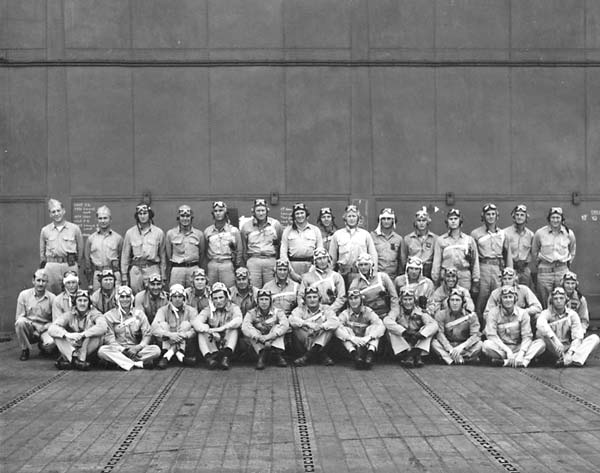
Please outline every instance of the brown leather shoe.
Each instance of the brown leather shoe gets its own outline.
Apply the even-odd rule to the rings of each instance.
[[[30,350],[28,349],[23,349],[20,356],[20,361],[26,361],[29,359],[30,355]]]

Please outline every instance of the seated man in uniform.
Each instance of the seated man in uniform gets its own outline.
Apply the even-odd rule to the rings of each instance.
[[[321,304],[321,295],[317,287],[307,287],[304,292],[304,303],[300,306],[295,308],[289,318],[289,322],[293,332],[293,335],[305,349],[305,353],[294,361],[295,366],[304,366],[310,361],[319,359],[324,366],[329,366],[333,365],[333,361],[326,352],[325,349],[339,325],[339,320],[329,306]]]
[[[354,361],[356,369],[371,369],[379,343],[379,339],[385,334],[385,328],[379,316],[370,308],[363,303],[364,297],[359,289],[350,289],[347,294],[348,308],[339,315],[340,326],[336,329],[335,333],[336,337],[342,341],[344,347]]]
[[[423,275],[423,264],[420,258],[416,257],[410,257],[407,262],[405,272],[405,274],[398,276],[395,280],[395,286],[398,293],[402,287],[411,288],[414,292],[417,303],[421,309],[426,310],[428,305],[428,301],[432,297],[434,290],[433,282],[428,278]],[[435,314],[429,314],[433,316]]]
[[[431,342],[438,329],[438,325],[432,317],[416,305],[414,290],[405,286],[400,289],[400,314],[395,316],[391,314],[384,318],[384,322],[394,354],[400,361],[401,365],[410,368],[415,367],[419,368],[423,366],[422,356],[429,354]]]
[[[76,272],[69,270],[64,273],[63,278],[63,291],[54,298],[52,305],[52,320],[55,320],[64,313],[70,312],[73,306],[74,297],[79,289],[79,278]]]
[[[291,314],[292,310],[297,306],[297,301],[299,284],[292,280],[289,276],[289,261],[278,259],[275,265],[274,272],[275,278],[265,284],[263,290],[271,292],[273,307],[283,310],[287,318]]]
[[[45,270],[37,269],[33,276],[33,288],[26,289],[20,292],[17,300],[17,304],[15,322],[15,329],[16,335],[21,351],[20,360],[24,361],[28,360],[30,356],[31,344],[37,342],[39,347],[40,353],[49,354],[53,352],[56,347],[54,341],[47,331],[52,321],[52,306],[55,296],[51,292],[46,289],[48,282],[48,277]]]
[[[515,287],[517,294],[517,299],[516,306],[526,310],[530,317],[530,323],[533,331],[534,330],[537,317],[542,309],[541,303],[533,292],[528,286],[518,283],[517,272],[512,268],[507,267],[503,269],[501,278],[502,286],[511,286]],[[492,291],[485,308],[483,315],[485,321],[491,309],[501,305],[501,298],[500,294],[501,288],[498,288]]]
[[[117,307],[116,292],[115,288],[116,280],[116,276],[112,269],[105,269],[97,273],[100,286],[97,290],[92,293],[91,297],[91,301],[94,307],[98,309],[103,314]]]
[[[589,313],[587,301],[584,295],[580,292],[577,274],[571,271],[567,271],[562,277],[561,286],[565,291],[567,300],[567,307],[574,311],[578,314],[585,335],[589,327]],[[549,307],[551,301],[549,299],[548,305]]]
[[[244,317],[248,311],[256,306],[256,301],[258,292],[258,288],[254,287],[250,282],[249,271],[246,267],[240,267],[235,270],[235,284],[229,289],[232,302],[241,308],[240,309]]]
[[[196,268],[192,274],[192,283],[191,287],[186,288],[186,304],[195,308],[198,313],[209,306],[210,291],[207,285],[208,281],[205,271],[201,268]]]
[[[349,290],[354,289],[358,289],[363,296],[365,305],[369,307],[382,319],[390,314],[394,319],[399,313],[398,297],[393,283],[387,274],[374,270],[374,264],[371,256],[367,253],[362,253],[357,260],[358,273],[350,283]]]
[[[313,258],[313,265],[309,271],[302,276],[302,281],[298,293],[298,305],[301,305],[306,289],[310,287],[317,287],[321,296],[321,303],[328,305],[338,315],[344,307],[346,291],[344,281],[341,275],[331,269],[331,258],[328,252],[323,248],[318,248],[314,251]]]
[[[149,276],[148,285],[146,289],[136,294],[134,301],[134,306],[143,310],[147,317],[150,324],[152,325],[158,309],[168,304],[168,294],[163,289],[162,276],[158,273],[154,273]]]
[[[468,290],[458,285],[458,273],[456,269],[452,267],[445,269],[442,278],[443,282],[434,292],[432,296],[428,301],[428,306],[427,310],[429,314],[435,315],[439,310],[444,309],[447,305],[447,300],[451,292],[456,289],[460,292],[465,300],[465,309],[469,312],[475,312],[475,305]]]
[[[90,369],[90,364],[87,360],[88,356],[95,354],[102,343],[107,327],[106,321],[101,313],[92,307],[88,291],[78,290],[74,298],[74,305],[72,310],[63,313],[53,321],[48,330],[49,335],[53,337],[60,354],[56,364],[57,369],[69,369],[73,367],[79,370],[86,371]]]
[[[263,370],[270,357],[277,366],[282,367],[289,366],[283,356],[285,349],[284,336],[289,329],[289,323],[283,311],[274,307],[272,301],[271,293],[268,290],[260,289],[257,295],[257,307],[248,311],[244,318],[242,325],[242,332],[258,356],[256,370]]]
[[[198,343],[200,351],[205,359],[209,369],[213,370],[219,367],[223,370],[228,370],[230,366],[229,361],[236,348],[240,329],[243,319],[240,308],[231,302],[231,297],[229,291],[224,283],[216,282],[211,289],[211,304],[202,310],[196,318],[192,320],[192,325],[198,334]]]
[[[159,308],[152,325],[152,332],[155,337],[162,341],[162,348],[165,352],[159,361],[157,367],[164,370],[174,356],[180,363],[184,362],[187,341],[196,334],[190,322],[198,315],[196,309],[186,304],[185,303],[185,290],[183,286],[179,284],[175,284],[171,286],[169,296],[170,300],[168,304]]]
[[[595,334],[586,337],[579,317],[575,311],[567,307],[567,298],[566,291],[561,287],[557,287],[552,291],[550,304],[547,309],[543,311],[538,318],[538,338],[532,344],[532,350],[538,350],[535,356],[541,354],[545,350],[555,361],[556,367],[565,367],[569,366],[582,367],[590,355],[600,344],[600,337]]]
[[[482,345],[479,320],[476,313],[466,309],[466,301],[463,290],[453,289],[447,301],[446,307],[438,311],[435,318],[439,328],[436,336],[431,345],[432,351],[442,359],[448,365],[455,364],[478,363]]]
[[[514,286],[502,286],[500,294],[501,300],[500,307],[494,307],[489,312],[485,330],[487,340],[483,342],[482,353],[491,359],[492,366],[527,367],[536,354],[535,349],[531,350],[532,334],[530,323],[530,318],[526,311],[516,306],[517,297],[517,290]]]
[[[159,358],[161,351],[159,347],[151,344],[151,327],[145,314],[141,309],[133,307],[133,291],[127,286],[120,286],[117,291],[118,299],[117,307],[107,312],[104,316],[108,329],[104,339],[104,345],[99,348],[98,357],[107,362],[116,364],[124,370],[129,371],[134,368],[141,368],[150,369],[154,368],[154,362]]]

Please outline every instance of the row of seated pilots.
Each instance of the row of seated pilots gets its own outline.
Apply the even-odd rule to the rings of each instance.
[[[255,199],[251,217],[239,230],[229,223],[226,203],[217,201],[212,204],[214,224],[201,231],[193,227],[193,214],[190,206],[182,205],[177,210],[177,225],[165,233],[153,224],[154,211],[146,204],[137,205],[135,212],[135,225],[126,231],[124,239],[111,228],[111,211],[105,205],[97,210],[97,231],[90,235],[84,247],[80,228],[65,219],[65,209],[59,201],[51,199],[48,206],[52,223],[42,228],[40,236],[40,260],[49,277],[49,291],[58,294],[63,273],[68,270],[79,271],[79,263],[94,289],[98,289],[98,273],[109,268],[117,274],[118,284],[128,284],[136,294],[146,286],[149,274],[159,272],[165,285],[177,283],[190,287],[194,269],[205,268],[210,284],[221,281],[231,288],[235,281],[234,270],[242,265],[248,268],[253,286],[261,288],[274,277],[273,270],[277,257],[290,262],[290,279],[299,283],[312,266],[313,251],[323,246],[331,256],[333,269],[341,274],[347,286],[358,270],[356,263],[359,253],[369,253],[374,261],[374,272],[386,273],[393,281],[404,272],[409,258],[416,257],[422,261],[422,276],[432,279],[434,287],[441,286],[446,268],[457,268],[458,285],[471,292],[481,321],[491,292],[500,286],[502,269],[508,266],[515,269],[519,283],[536,291],[542,305],[546,307],[551,290],[560,284],[575,257],[576,241],[573,231],[566,226],[562,208],[552,206],[547,215],[548,223],[534,233],[526,226],[528,214],[526,205],[517,205],[512,212],[513,224],[503,230],[498,227],[498,208],[493,204],[484,204],[481,215],[483,224],[468,234],[462,232],[463,216],[459,209],[450,209],[446,216],[447,232],[438,236],[429,231],[431,219],[425,208],[417,212],[413,223],[414,231],[402,237],[395,231],[396,221],[394,210],[387,208],[380,211],[378,227],[371,233],[359,227],[360,213],[356,206],[348,204],[343,215],[344,227],[337,229],[331,208],[321,208],[316,225],[308,223],[309,211],[304,203],[294,204],[292,211],[292,224],[284,229],[277,220],[270,217],[265,199]]]
[[[336,278],[342,291],[344,286],[341,276],[330,269],[331,258],[322,247],[314,250],[312,273],[322,279],[304,279],[299,291],[288,291],[289,261],[276,261],[275,278],[261,289],[251,286],[248,268],[242,267],[235,269],[235,284],[230,289],[219,281],[208,290],[206,274],[202,267],[194,270],[192,286],[186,289],[180,284],[172,284],[168,295],[164,293],[161,274],[155,272],[149,276],[148,288],[135,295],[129,285],[116,286],[116,278],[112,269],[104,269],[99,276],[100,288],[90,297],[87,291],[80,290],[77,272],[67,271],[63,278],[64,291],[57,296],[46,290],[49,278],[43,268],[34,273],[34,287],[21,292],[18,299],[15,329],[21,349],[21,360],[29,359],[31,344],[37,341],[41,351],[50,353],[57,347],[61,355],[55,365],[60,369],[89,369],[88,356],[95,355],[124,369],[166,367],[172,359],[195,363],[195,352],[187,348],[196,342],[209,368],[229,369],[230,359],[238,345],[240,329],[246,343],[258,356],[257,369],[263,369],[270,356],[279,367],[288,365],[283,356],[286,350],[301,355],[293,361],[299,367],[315,359],[326,365],[333,364],[327,348],[333,336],[339,340],[359,368],[371,368],[382,335],[392,353],[406,367],[423,366],[422,357],[432,351],[447,364],[478,362],[482,353],[494,365],[526,367],[545,353],[559,366],[583,366],[591,353],[600,343],[598,335],[585,336],[586,327],[577,313],[568,306],[568,291],[576,291],[577,277],[573,272],[566,273],[561,285],[553,289],[547,309],[541,311],[541,305],[530,289],[515,282],[515,270],[504,267],[501,287],[494,291],[487,306],[483,343],[480,323],[467,290],[457,285],[458,271],[452,267],[445,271],[444,282],[431,298],[416,295],[420,283],[400,285],[399,298],[388,275],[374,272],[374,263],[368,252],[358,256],[358,273],[343,298],[334,292]],[[423,267],[419,259],[411,258],[406,272],[416,271],[418,281]]]

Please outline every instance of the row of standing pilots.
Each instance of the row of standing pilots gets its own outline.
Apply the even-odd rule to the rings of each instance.
[[[208,280],[236,281],[235,267],[245,261],[253,287],[261,287],[263,282],[275,277],[271,294],[280,295],[289,283],[325,288],[323,273],[319,274],[315,251],[323,245],[330,247],[321,257],[335,266],[345,281],[319,292],[321,302],[333,303],[338,315],[345,303],[339,293],[347,287],[359,290],[362,300],[381,318],[399,314],[396,292],[389,276],[393,262],[406,257],[408,261],[406,274],[395,279],[396,287],[410,289],[418,307],[426,314],[436,315],[438,309],[446,310],[444,301],[435,308],[433,284],[424,274],[431,274],[434,280],[441,283],[436,291],[448,297],[453,284],[460,290],[466,311],[470,300],[468,289],[477,294],[478,313],[482,316],[490,298],[496,290],[494,301],[499,302],[500,282],[517,275],[530,284],[532,255],[536,255],[538,292],[543,295],[562,283],[575,252],[575,236],[565,225],[561,208],[552,208],[548,215],[548,225],[533,233],[525,228],[527,208],[519,204],[512,212],[514,225],[504,230],[496,227],[498,213],[494,204],[485,204],[482,213],[483,225],[468,235],[462,233],[462,214],[454,208],[447,215],[448,233],[437,237],[428,230],[429,217],[426,211],[417,212],[414,231],[403,239],[394,231],[395,217],[391,208],[381,211],[378,228],[370,234],[358,227],[359,213],[355,206],[348,206],[344,214],[345,227],[335,231],[330,209],[322,209],[319,216],[320,228],[307,223],[308,211],[303,203],[293,207],[293,224],[282,231],[280,224],[269,216],[265,200],[257,199],[253,205],[253,219],[242,226],[241,233],[228,222],[226,205],[222,202],[213,203],[214,224],[202,232],[192,227],[192,212],[188,206],[178,208],[179,225],[163,238],[162,231],[152,224],[152,209],[141,203],[136,209],[136,225],[127,232],[122,242],[110,226],[110,211],[105,207],[98,209],[98,231],[91,236],[84,251],[88,274],[95,271],[96,279],[104,272],[121,273],[121,284],[131,284],[135,292],[150,283],[150,274],[159,274],[163,283],[169,266],[171,283],[193,286],[192,282],[202,263],[203,254],[207,259]],[[64,220],[64,209],[58,201],[50,201],[49,208],[53,223],[43,228],[40,239],[41,257],[49,276],[62,270],[77,268],[79,235],[76,226]],[[421,242],[421,257],[409,255]],[[392,340],[393,352],[398,354],[413,350],[397,350]],[[282,256],[273,271],[279,248]],[[526,299],[535,299],[535,295],[529,291]],[[295,294],[288,299],[298,299],[296,291],[287,291]],[[413,356],[420,365],[419,351]],[[310,272],[316,273],[316,280],[311,281]],[[287,315],[291,315],[291,304],[287,304]],[[408,309],[402,305],[403,316]],[[511,230],[517,236],[511,240]],[[542,297],[545,304],[549,297]],[[98,260],[104,254],[105,261]]]

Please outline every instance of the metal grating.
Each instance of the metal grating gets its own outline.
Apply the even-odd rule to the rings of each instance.
[[[571,400],[576,402],[599,415],[600,413],[600,406],[585,399],[569,391],[538,376],[531,373],[525,369],[520,369],[519,372],[524,375],[540,383]]]
[[[405,368],[405,371],[413,378],[415,382],[421,386],[438,405],[474,440],[476,444],[480,447],[508,472],[519,472],[518,467],[511,463],[494,444],[483,435],[461,415],[455,410],[434,391],[419,377],[411,370]]]
[[[0,407],[0,414],[15,406],[46,387],[64,376],[69,372],[65,371],[61,371],[61,372],[45,381],[41,383],[22,394]]]
[[[294,393],[294,399],[297,416],[296,420],[299,437],[299,441],[302,460],[303,471],[307,473],[311,473],[316,471],[311,443],[311,437],[310,432],[312,429],[309,421],[307,420],[304,406],[304,402],[301,389],[296,366],[292,366],[292,382]]]
[[[141,416],[127,435],[125,439],[113,454],[101,471],[103,473],[110,472],[114,469],[143,429],[154,413],[158,409],[172,387],[183,372],[183,368],[179,368]]]

